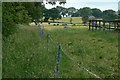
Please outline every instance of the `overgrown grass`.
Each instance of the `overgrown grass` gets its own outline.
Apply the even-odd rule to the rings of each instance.
[[[20,30],[15,34],[11,36],[5,41],[3,41],[3,78],[55,78],[56,76],[56,68],[57,62],[58,48],[60,44],[61,46],[65,52],[67,54],[80,64],[92,72],[98,75],[99,77],[104,78],[117,78],[118,76],[118,37],[117,33],[109,32],[91,31],[87,30],[87,27],[83,27],[75,26],[69,29],[66,29],[62,26],[51,26],[45,25],[44,28],[44,35],[42,40],[42,36],[40,30],[39,32],[39,27],[35,26],[30,26],[20,25]],[[59,71],[58,78],[96,78],[93,76],[83,69],[76,64],[68,57],[61,51],[60,58]],[[47,46],[47,33],[49,33],[52,38],[53,38],[54,42],[49,39],[49,48],[48,52],[46,48]],[[58,42],[57,44],[56,46],[56,42]]]

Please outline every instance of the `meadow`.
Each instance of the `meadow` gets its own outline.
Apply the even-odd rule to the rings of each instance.
[[[56,20],[55,21],[55,22],[66,23],[70,23],[70,19],[72,18],[72,23],[77,24],[82,23],[82,17],[63,17],[62,19]],[[54,22],[53,21],[49,19],[50,22]]]
[[[2,57],[3,55],[3,62],[2,67],[3,65],[3,70],[2,77],[5,78],[56,78],[56,68],[57,64],[58,50],[60,44],[61,46],[64,51],[64,53],[61,49],[58,75],[57,79],[58,78],[96,78],[96,77],[90,74],[85,70],[79,66],[72,60],[66,55],[68,55],[76,61],[81,65],[88,69],[88,70],[102,78],[117,78],[119,77],[118,72],[118,34],[112,31],[107,31],[91,30],[89,31],[87,26],[73,26],[70,28],[64,28],[64,26],[53,26],[53,24],[42,23],[41,26],[44,26],[44,34],[42,39],[42,29],[41,32],[39,27],[33,24],[34,25],[17,25],[19,26],[19,30],[4,41],[3,42],[3,46],[2,48],[3,52]],[[49,38],[49,42],[48,51],[47,50],[47,36],[48,32],[50,36]],[[68,21],[70,20],[66,20],[64,21]],[[79,22],[74,21],[77,23]]]

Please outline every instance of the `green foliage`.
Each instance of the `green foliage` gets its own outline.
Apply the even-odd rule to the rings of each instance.
[[[68,12],[67,8],[65,8],[61,6],[57,6],[56,8],[58,9],[62,17],[63,16],[64,17]]]
[[[61,16],[59,10],[57,8],[54,8],[50,9],[45,9],[43,13],[44,13],[44,14],[45,19],[43,20],[47,22],[50,17],[51,19],[52,17],[53,23],[55,19],[61,19]]]
[[[110,9],[111,10],[107,10],[103,11],[103,15],[109,13],[115,13],[115,11]]]
[[[103,12],[103,18],[102,16],[103,20],[114,20],[118,18],[118,15],[114,13],[116,12],[112,10],[106,10],[104,11]]]
[[[14,3],[3,3],[2,6],[2,30],[3,38],[5,36],[6,37],[14,32],[15,32],[16,26],[13,18],[16,17],[9,11],[11,7],[11,5]],[[12,11],[14,11],[13,8]]]
[[[66,2],[66,0],[63,1],[59,0],[45,0],[48,2],[46,4],[56,5],[56,2],[59,2],[60,5],[63,4],[67,3]]]
[[[2,32],[3,36],[7,37],[15,32],[16,32],[17,27],[16,24],[28,24],[28,23],[32,21],[30,20],[34,20],[38,21],[42,16],[42,10],[44,9],[44,5],[41,4],[43,3],[37,2],[39,3],[35,2],[28,2],[30,3],[26,2],[21,3],[23,2],[6,2],[4,3],[3,1],[2,10],[3,10],[2,13],[3,27],[2,25],[3,30]]]
[[[44,4],[43,6],[41,2],[25,2],[24,1],[23,6],[26,8],[24,9],[28,11],[28,15],[33,19],[31,20],[39,21],[40,18],[42,18],[42,12],[45,7],[44,8]]]
[[[102,16],[102,11],[100,9],[94,8],[92,10],[92,16],[96,17],[97,18],[101,18]]]
[[[91,16],[92,15],[92,11],[89,7],[85,7],[83,8],[82,8],[79,10],[82,17],[85,16]]]
[[[83,23],[87,23],[89,18],[89,16],[93,15],[92,14],[92,10],[88,7],[83,7],[85,8],[80,8],[77,12],[72,15],[73,16],[77,17],[80,16],[82,17]]]
[[[57,8],[53,8],[51,9],[50,10],[50,16],[52,19],[54,23],[55,18],[56,19],[61,19],[61,16],[59,10]]]
[[[30,17],[28,15],[27,9],[26,11],[23,5],[22,7],[22,3],[18,2],[20,3],[16,2],[5,2],[7,3],[3,3],[2,6],[2,24],[3,22],[2,27],[2,31],[3,37],[7,37],[15,32],[16,32],[17,27],[16,24],[21,24],[25,23],[28,24],[30,20]]]
[[[76,8],[72,7],[70,7],[67,9],[68,15],[69,16],[71,16],[77,11]]]
[[[43,12],[43,16],[45,17],[44,21],[47,22],[50,17],[50,13],[51,14],[49,9],[44,9]]]
[[[85,25],[88,21],[89,17],[87,16],[83,16],[82,19],[82,20]]]
[[[77,12],[72,14],[72,17],[80,17],[81,16],[79,12],[77,10]]]

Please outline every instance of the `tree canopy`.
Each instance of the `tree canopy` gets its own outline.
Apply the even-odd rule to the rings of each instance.
[[[59,10],[57,8],[53,8],[49,10],[50,12],[50,16],[52,19],[54,23],[55,18],[56,19],[61,19],[61,16]]]
[[[27,24],[33,20],[39,20],[41,18],[42,14],[42,10],[44,7],[44,5],[43,4],[39,2],[40,3],[36,2],[3,2],[2,5],[2,31],[3,37],[6,37],[14,33],[14,31],[15,33],[17,28],[16,24]]]
[[[68,13],[67,8],[60,6],[55,7],[59,10],[61,16],[66,17],[64,16]]]
[[[102,14],[102,11],[100,9],[94,8],[90,10],[92,10],[92,16],[96,17],[97,18],[101,18]]]
[[[6,37],[10,35],[11,34],[13,34],[16,30],[17,29],[16,24],[21,24],[26,23],[27,24],[30,20],[31,19],[29,15],[28,16],[28,11],[24,9],[26,8],[23,6],[22,7],[22,3],[15,2],[17,3],[11,2],[5,2],[7,3],[3,3],[2,6],[2,32],[3,36],[7,36]]]
[[[103,11],[103,14],[102,19],[105,20],[114,20],[118,18],[118,16],[115,12],[114,10],[107,10]]]

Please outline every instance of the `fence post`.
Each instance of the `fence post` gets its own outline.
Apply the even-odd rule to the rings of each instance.
[[[43,25],[42,32],[42,40],[43,38],[44,31],[44,27]]]
[[[99,28],[101,32],[102,30],[102,25],[100,20],[99,22]]]
[[[98,24],[97,23],[97,19],[95,22],[95,28],[97,31]]]
[[[47,34],[47,52],[48,50],[48,46],[49,34]]]
[[[39,23],[38,27],[40,28],[40,36],[41,34],[41,25]]]
[[[93,31],[94,24],[94,20],[92,20],[92,29]]]
[[[60,52],[61,46],[59,46],[58,55],[57,66],[56,73],[56,77],[57,79],[58,72],[58,68],[59,62]]]
[[[105,31],[105,20],[103,23],[103,31]]]
[[[91,27],[91,21],[89,19],[89,31]]]

